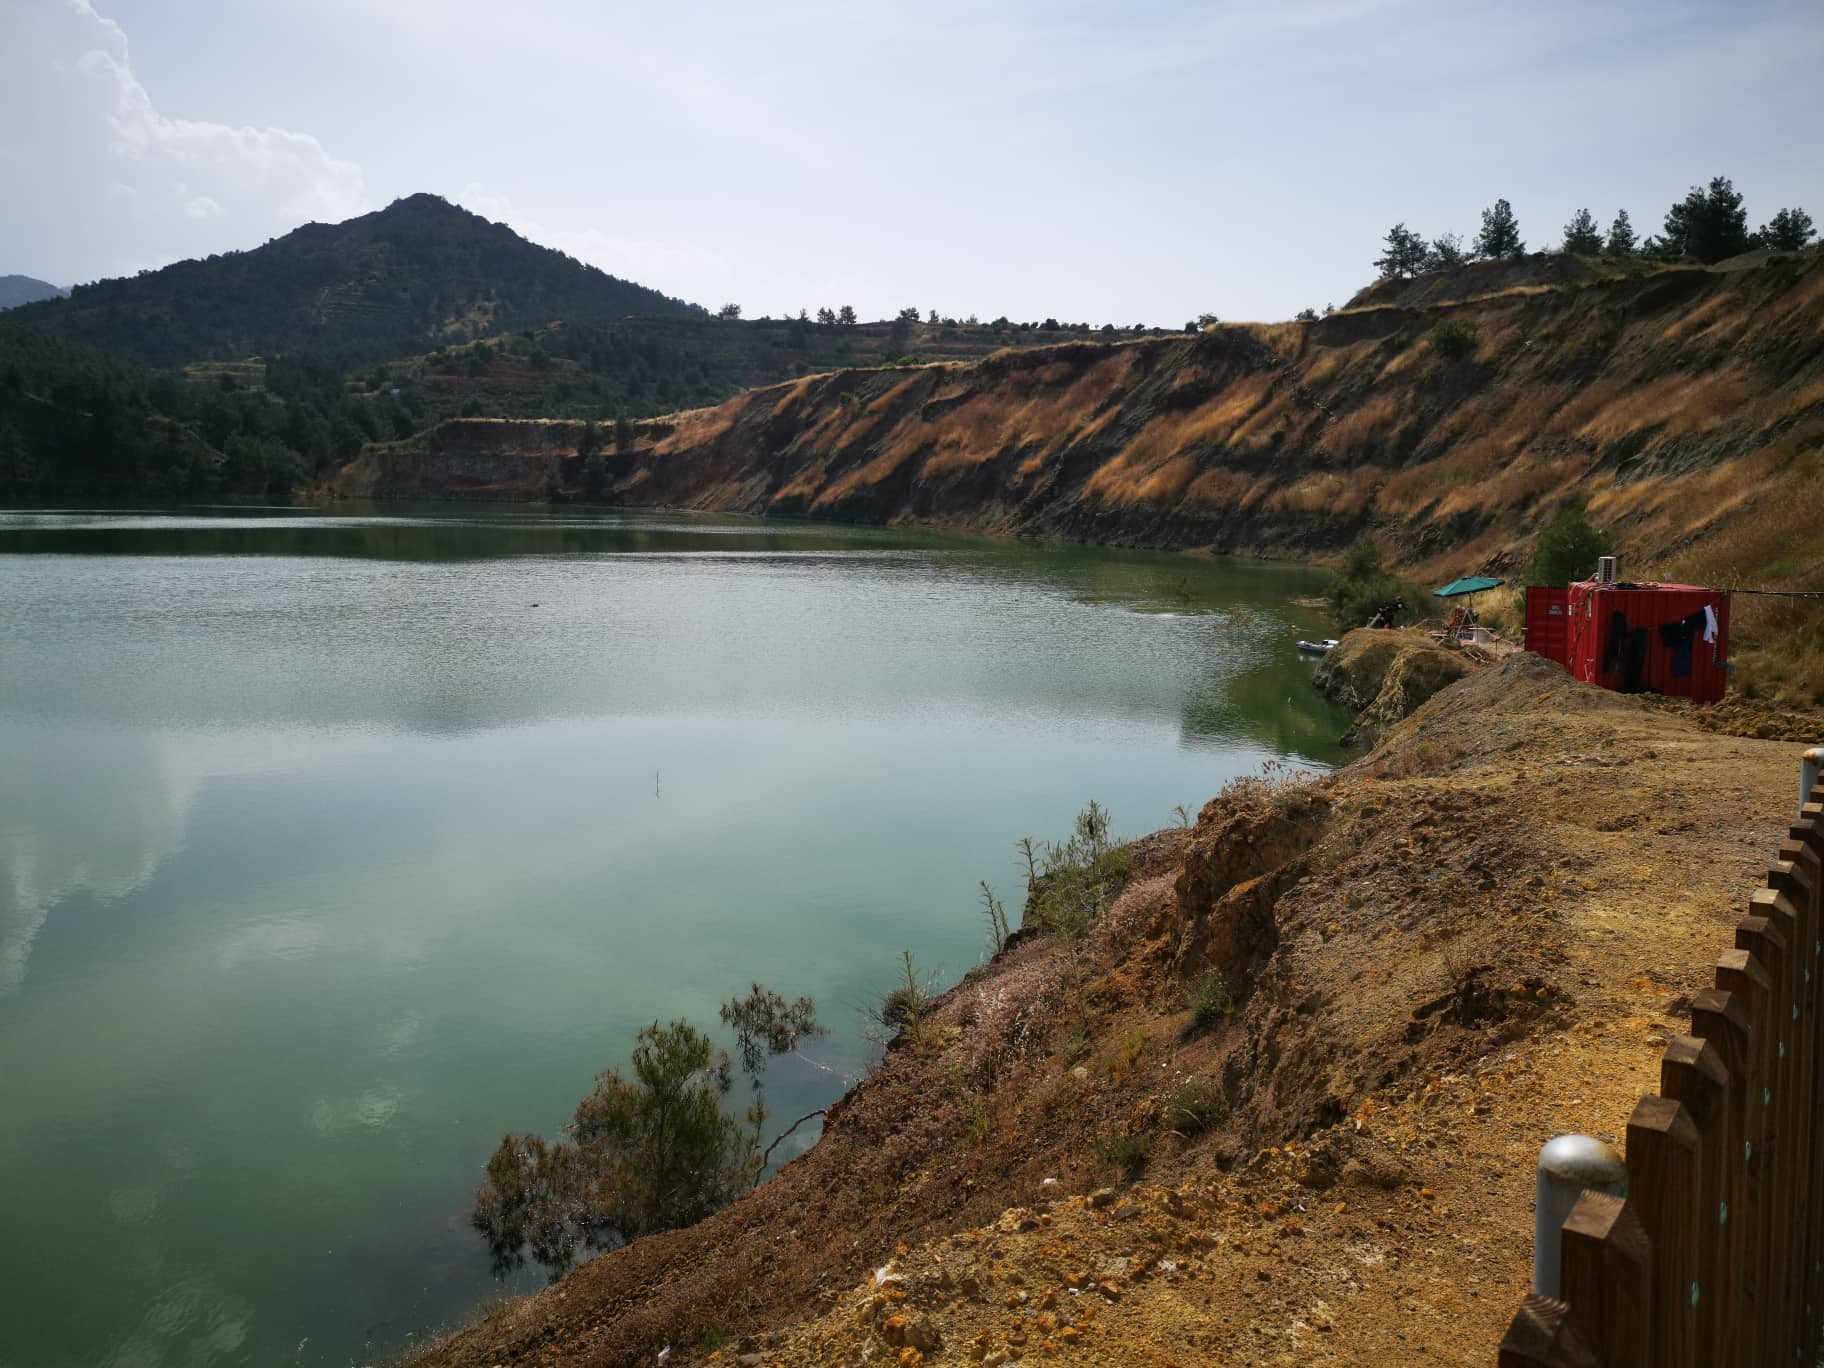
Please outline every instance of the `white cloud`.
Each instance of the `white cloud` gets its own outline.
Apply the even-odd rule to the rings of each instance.
[[[332,155],[310,134],[174,117],[161,111],[132,70],[125,33],[84,0],[11,0],[0,24],[0,160],[9,181],[9,213],[0,220],[0,265],[65,283],[126,269],[130,264],[250,246],[310,219],[340,220],[368,208],[362,169]]]
[[[486,186],[472,181],[455,195],[456,202],[478,214],[507,225],[530,240],[559,250],[616,276],[713,307],[712,297],[728,287],[734,272],[728,260],[716,252],[695,244],[658,241],[612,234],[593,226],[580,229],[555,229],[520,211],[507,196],[490,191]]]

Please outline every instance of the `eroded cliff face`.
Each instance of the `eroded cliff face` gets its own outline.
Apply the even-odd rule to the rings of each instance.
[[[1811,533],[1793,513],[1824,449],[1824,259],[1810,253],[1727,270],[1694,268],[1513,286],[1454,304],[1369,304],[1308,324],[1219,326],[1201,335],[1005,352],[976,363],[830,373],[746,393],[722,405],[640,424],[631,448],[576,460],[577,424],[455,421],[408,442],[370,448],[334,482],[339,494],[549,497],[872,523],[908,522],[1166,548],[1323,555],[1369,527],[1392,539],[1406,562],[1513,564],[1525,555],[1542,511],[1574,491],[1640,555],[1713,544],[1742,566],[1774,561]]]

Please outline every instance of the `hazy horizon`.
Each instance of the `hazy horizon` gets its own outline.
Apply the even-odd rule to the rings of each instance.
[[[1824,56],[1824,12],[1795,3],[1499,7],[1396,0],[1309,0],[1274,6],[1142,4],[1109,16],[1086,4],[935,5],[914,15],[858,14],[819,2],[765,14],[719,3],[686,13],[602,10],[565,0],[507,13],[477,0],[298,3],[23,0],[0,17],[0,154],[17,206],[0,224],[0,269],[64,286],[263,243],[309,221],[342,221],[416,192],[432,192],[614,274],[712,308],[732,300],[753,317],[849,303],[869,319],[909,306],[951,314],[1175,326],[1199,312],[1265,320],[1342,301],[1371,278],[1380,237],[1393,222],[1469,236],[1494,198],[1512,201],[1529,249],[1553,246],[1574,211],[1588,206],[1604,226],[1623,207],[1644,237],[1692,183],[1727,174],[1746,197],[1751,227],[1791,204],[1824,217],[1824,157],[1810,96]]]

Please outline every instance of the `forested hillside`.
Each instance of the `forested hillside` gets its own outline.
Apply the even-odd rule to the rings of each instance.
[[[99,499],[238,497],[284,500],[298,483],[336,461],[349,459],[366,441],[407,436],[418,425],[410,410],[393,397],[351,394],[334,367],[305,358],[276,360],[262,372],[264,388],[249,387],[229,371],[203,381],[140,367],[81,345],[26,330],[0,327],[0,497],[18,500],[75,495]]]
[[[147,365],[173,367],[198,362],[311,351],[343,367],[420,353],[435,345],[545,324],[558,317],[601,321],[636,314],[694,314],[697,307],[603,272],[432,195],[418,194],[342,224],[309,224],[253,250],[176,263],[160,270],[76,287],[69,298],[22,307],[7,319]]]

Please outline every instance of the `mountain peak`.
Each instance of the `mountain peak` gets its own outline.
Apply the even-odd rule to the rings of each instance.
[[[333,224],[310,223],[252,250],[181,262],[157,271],[78,287],[67,300],[28,305],[16,317],[46,330],[155,366],[301,352],[329,353],[356,365],[421,353],[431,348],[565,320],[600,322],[635,315],[703,315],[701,308],[588,266],[434,194],[421,192],[398,199],[380,210]]]

